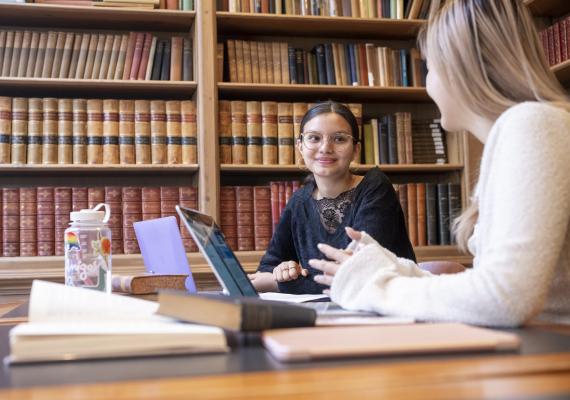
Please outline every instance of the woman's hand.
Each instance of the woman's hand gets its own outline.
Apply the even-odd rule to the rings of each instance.
[[[291,281],[296,279],[300,276],[308,277],[308,270],[305,269],[295,261],[285,261],[280,264],[274,268],[273,273],[273,277],[276,282],[284,282]]]
[[[278,287],[277,283],[274,278],[272,273],[268,272],[256,272],[252,274],[248,274],[248,277],[253,285],[257,291],[262,292],[278,292]]]

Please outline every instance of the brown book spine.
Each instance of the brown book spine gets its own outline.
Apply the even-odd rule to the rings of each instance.
[[[58,100],[54,98],[43,98],[43,124],[42,147],[42,164],[57,164],[58,128]]]
[[[263,43],[265,50],[266,67],[267,75],[267,83],[273,84],[274,83],[278,83],[275,79],[274,75],[273,56],[272,46],[271,42],[265,42]]]
[[[59,256],[64,255],[64,233],[68,226],[70,221],[70,213],[72,209],[72,193],[70,187],[54,187],[55,209],[55,255]]]
[[[219,138],[220,160],[220,164],[228,164],[232,163],[232,127],[231,106],[230,101],[224,100],[220,100],[218,103],[218,132]]]
[[[245,82],[245,67],[243,49],[243,40],[235,40],[235,51],[237,75],[237,82],[241,83]]]
[[[42,164],[43,128],[43,99],[39,98],[29,98],[28,101],[27,130],[28,134],[27,141],[27,164]]]
[[[246,119],[247,123],[246,127],[247,133],[247,164],[263,164],[262,151],[262,127],[261,102],[255,101],[248,101],[246,104]]]
[[[293,117],[293,104],[289,103],[278,103],[277,106],[278,152],[278,163],[281,165],[290,165],[294,163],[294,149],[295,147]]]
[[[232,186],[222,186],[220,189],[220,214],[221,228],[224,234],[226,241],[232,250],[237,251],[237,221],[236,198],[235,188]]]
[[[88,209],[88,187],[72,187],[72,211],[80,211],[84,209]]]
[[[106,34],[99,34],[97,37],[97,44],[95,52],[95,56],[93,64],[93,68],[91,72],[91,76],[87,78],[98,79],[102,65],[102,62],[106,40]]]
[[[51,78],[51,71],[53,66],[56,48],[57,43],[57,39],[58,33],[51,30],[48,34],[47,41],[45,49],[45,61],[44,59],[41,75],[42,78]]]
[[[0,97],[0,164],[9,164],[11,161],[11,147],[12,125],[12,97]]]
[[[71,63],[73,48],[75,34],[70,32],[65,34],[61,63],[61,66],[59,70],[59,73],[57,77],[62,78],[67,78],[69,75],[69,71]]]
[[[166,105],[164,100],[152,100],[150,103],[150,115],[151,137],[151,152],[152,164],[167,164],[167,143],[166,120]]]
[[[142,219],[145,220],[159,218],[161,217],[161,206],[160,187],[144,187],[141,189],[142,203]]]
[[[255,83],[260,83],[260,71],[259,58],[258,43],[256,42],[249,42],[249,45],[251,57],[251,70],[252,82]]]
[[[135,164],[135,100],[119,100],[119,152],[120,164]]]
[[[151,164],[151,145],[150,147],[151,137],[150,110],[150,101],[146,100],[135,100],[135,154],[136,164]]]
[[[49,32],[44,31],[40,33],[38,47],[36,54],[36,58],[35,60],[33,73],[33,77],[38,78],[42,77],[43,65],[45,61],[46,47],[47,46],[48,34]]]
[[[193,43],[190,38],[187,37],[183,39],[182,72],[182,79],[185,81],[192,81],[194,76],[193,69]]]
[[[243,58],[244,78],[244,82],[249,83],[253,83],[252,72],[252,62],[251,57],[252,53],[250,47],[250,41],[243,41],[242,44]]]
[[[130,72],[130,66],[132,62],[132,52],[129,57],[129,45],[131,37],[135,37],[133,32],[128,35],[122,35],[121,40],[120,49],[117,61],[117,65],[115,69],[114,75],[112,79],[118,80],[122,79],[124,80],[128,79],[128,75],[125,79],[126,70]],[[133,49],[134,52],[134,46]]]
[[[224,44],[222,43],[217,43],[216,62],[216,76],[215,78],[216,82],[221,82],[223,81],[224,73]]]
[[[396,130],[397,146],[397,150],[398,164],[405,164],[407,160],[406,159],[405,133],[404,118],[404,113],[400,112],[395,113],[396,121]]]
[[[123,254],[123,218],[122,211],[123,207],[122,202],[122,192],[121,187],[115,186],[106,186],[104,189],[104,201],[110,208],[111,215],[108,222],[108,225],[111,231],[112,243],[111,241],[112,250],[112,254]]]
[[[144,40],[142,49],[140,62],[137,74],[136,79],[140,80],[144,80],[146,76],[148,61],[149,61],[151,46],[152,46],[153,36],[151,33],[144,33]]]
[[[286,42],[279,43],[280,51],[281,78],[281,82],[284,84],[289,84],[290,82],[289,68],[288,45]]]
[[[105,188],[103,187],[88,187],[87,192],[88,208],[93,208],[100,203],[104,203],[105,201]]]
[[[103,160],[103,164],[119,164],[119,101],[115,99],[105,99],[103,102]]]
[[[112,35],[112,41],[108,64],[107,72],[103,79],[111,80],[114,77],[120,52],[120,48],[122,39],[122,35]]]
[[[1,30],[0,28],[0,61],[1,59],[0,63],[0,76],[1,76],[3,64],[5,48],[5,46],[7,31],[5,30]],[[0,254],[2,254],[2,250],[0,248]],[[1,244],[1,239],[0,242]]]
[[[24,31],[16,31],[14,35],[12,54],[11,62],[10,63],[9,76],[13,77],[17,77],[21,52],[23,41],[23,37]]]
[[[238,82],[237,67],[236,51],[235,40],[230,39],[227,41],[228,55],[228,66],[230,82]]]
[[[237,248],[238,251],[252,251],[255,247],[254,231],[253,224],[254,220],[253,209],[253,187],[249,186],[236,186],[236,193],[237,227],[237,235],[238,239]]]
[[[134,49],[132,55],[132,59],[130,71],[128,77],[128,79],[132,80],[136,80],[138,76],[138,70],[140,66],[141,62],[142,54],[145,38],[145,32],[136,32],[136,38],[134,44]]]
[[[11,152],[11,158],[12,164],[26,164],[27,142],[28,120],[28,98],[12,98],[12,125],[11,148],[9,151],[9,156]]]
[[[66,76],[63,76],[63,78],[68,78],[73,79],[75,76],[77,70],[81,48],[82,41],[83,35],[80,33],[75,33],[73,37],[73,44],[71,52],[70,64]],[[60,72],[60,77],[62,75]]]
[[[38,48],[40,37],[40,33],[34,30],[31,35],[30,47],[27,59],[26,65],[26,69],[23,76],[26,77],[34,77],[34,70],[37,56]],[[1,38],[0,42],[2,42]]]
[[[183,42],[183,37],[177,36],[173,36],[171,39],[171,52],[170,75],[170,80],[174,81],[178,81],[182,80],[182,76]]]
[[[28,188],[20,188],[20,203],[20,224],[19,228],[20,234],[20,256],[37,256],[37,193],[36,188]]]
[[[232,148],[232,164],[247,164],[247,153],[246,149],[247,139],[246,116],[246,101],[230,101],[231,113]]]
[[[197,188],[190,186],[180,186],[179,189],[179,203],[181,206],[193,209],[198,209],[198,193]],[[180,220],[180,228],[186,253],[187,252],[197,252],[198,248],[191,236],[186,228],[182,226],[182,222]]]
[[[279,182],[278,183],[278,194],[279,214],[279,218],[280,218],[286,205],[286,182],[282,181],[281,181]]]
[[[10,76],[10,69],[12,58],[13,49],[14,43],[14,39],[15,31],[7,31],[6,36],[6,40],[4,46],[4,53],[2,63],[2,67],[0,76],[6,77]]]
[[[96,76],[94,70],[94,79],[106,79],[109,67],[112,49],[114,37],[114,35],[110,34],[102,35],[101,34],[100,41],[103,37],[102,44],[101,57],[100,66],[98,70]]]
[[[37,256],[53,256],[55,253],[55,208],[54,191],[53,187],[38,187],[36,193],[36,202],[37,210],[36,214],[37,240]]]
[[[271,53],[273,69],[273,75],[274,83],[276,84],[285,83],[289,82],[282,82],[281,66],[281,56],[280,43],[276,42],[270,42],[271,49]]]
[[[18,62],[17,72],[15,76],[20,77],[25,77],[28,59],[29,57],[31,43],[32,31],[24,31],[23,36],[20,55]]]
[[[278,148],[277,115],[277,103],[265,101],[262,104],[262,121],[263,165],[273,165],[278,163],[278,153],[277,148]]]
[[[83,33],[81,37],[80,49],[74,75],[70,75],[70,77],[74,77],[76,79],[82,79],[84,76],[89,52],[89,48],[91,41],[91,34],[87,33]]]
[[[172,100],[170,101],[166,101],[166,116],[167,162],[169,164],[180,164],[182,161],[182,147],[181,124],[181,105],[179,100]]]
[[[416,185],[417,213],[417,244],[420,246],[427,246],[426,213],[426,183],[419,183]]]
[[[413,247],[418,245],[418,224],[417,193],[417,185],[414,183],[408,183],[407,186],[408,213],[408,231],[410,240]]]
[[[303,117],[308,110],[307,103],[293,103],[293,120],[294,140],[299,139],[301,134],[300,129],[301,122]],[[297,146],[295,146],[294,157],[294,161],[296,165],[300,165],[304,164],[302,156]]]
[[[272,237],[272,223],[271,200],[271,191],[269,186],[257,186],[253,188],[254,204],[254,228],[255,250],[266,250]]]
[[[73,164],[73,99],[58,99],[58,145],[57,150],[58,160],[58,164]]]
[[[91,34],[90,37],[89,44],[86,57],[85,66],[83,72],[83,79],[91,79],[93,73],[96,55],[99,35],[95,34]]]
[[[279,198],[279,183],[274,181],[270,183],[270,198],[271,208],[272,228],[272,232],[274,233],[278,224],[280,219]]]
[[[144,79],[147,80],[151,80],[152,75],[155,56],[158,40],[157,36],[153,36],[151,42],[151,44],[148,58],[146,66],[146,71]]]
[[[405,112],[403,120],[404,128],[404,133],[405,155],[407,164],[414,164],[413,156],[413,152],[412,129],[412,118],[410,112]]]
[[[180,102],[181,106],[181,146],[182,164],[193,164],[197,163],[197,133],[196,110],[196,103],[192,100],[185,100]]]
[[[103,101],[99,99],[87,99],[87,164],[102,164],[103,160],[103,148],[102,144],[103,140]]]
[[[73,164],[87,164],[87,100],[83,99],[73,99],[72,112],[72,140]]]
[[[19,188],[4,188],[2,191],[2,245],[4,257],[15,257],[20,255],[20,247],[19,249],[20,239],[19,227],[20,225],[19,216],[20,212],[19,199]]]
[[[65,43],[66,33],[64,32],[58,32],[57,35],[56,46],[54,54],[53,64],[51,71],[51,78],[58,78],[62,64],[63,60],[63,55]]]
[[[124,253],[127,254],[133,254],[140,253],[133,226],[133,222],[142,220],[142,191],[140,187],[122,187],[122,206]]]
[[[265,44],[264,42],[257,42],[257,51],[259,63],[259,83],[269,83],[268,78],[268,70],[266,57]]]

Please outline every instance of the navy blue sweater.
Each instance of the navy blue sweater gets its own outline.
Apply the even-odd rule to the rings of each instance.
[[[404,216],[395,191],[390,181],[377,167],[366,174],[355,190],[353,201],[345,213],[343,220],[334,233],[329,233],[322,224],[320,218],[316,203],[312,196],[315,189],[315,183],[309,183],[295,192],[287,204],[267,250],[260,262],[258,271],[270,272],[283,261],[296,261],[309,271],[309,276],[278,284],[280,292],[297,294],[320,293],[327,287],[314,282],[313,276],[321,272],[309,266],[308,260],[326,258],[317,248],[317,243],[325,243],[337,248],[344,249],[350,242],[344,228],[348,226],[360,231],[364,230],[382,245],[400,257],[408,258],[415,261],[415,255],[406,231]]]

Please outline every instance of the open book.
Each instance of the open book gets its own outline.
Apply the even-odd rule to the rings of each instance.
[[[59,284],[37,280],[33,282],[29,305],[29,322],[17,326],[10,331],[10,351],[9,362],[25,362],[71,360],[77,359],[123,357],[148,355],[217,352],[224,352],[228,350],[224,333],[218,328],[180,323],[172,319],[155,315],[158,303],[117,295],[107,294],[93,290],[69,287]]]

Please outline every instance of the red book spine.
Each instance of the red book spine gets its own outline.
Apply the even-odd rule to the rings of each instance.
[[[553,25],[554,47],[554,60],[555,64],[559,64],[562,60],[561,53],[560,29],[560,25],[558,22]]]
[[[161,218],[161,192],[160,187],[142,187],[142,219],[145,220]]]
[[[150,54],[150,52],[153,36],[151,33],[144,33],[144,39],[143,46],[141,54],[141,59],[138,70],[137,75],[137,80],[145,80],[146,74],[146,70]]]
[[[54,189],[55,207],[55,255],[64,255],[64,233],[68,226],[70,221],[70,213],[72,210],[72,191],[70,187],[57,187]]]
[[[279,218],[281,218],[281,216],[286,205],[286,182],[284,182],[280,181],[279,183],[278,181],[279,193]]]
[[[20,188],[19,190],[20,204],[20,227],[20,256],[37,256],[37,192],[36,188]]]
[[[561,57],[561,61],[563,62],[567,60],[569,56],[568,51],[568,35],[567,31],[568,27],[568,23],[567,19],[565,19],[560,21],[560,35]]]
[[[37,187],[37,218],[36,222],[37,230],[37,244],[38,256],[53,256],[55,253],[55,233],[54,229],[55,219],[54,215],[55,213],[54,190],[52,187]]]
[[[279,182],[270,182],[271,202],[272,221],[273,227],[273,232],[274,234],[280,219],[279,196]]]
[[[255,250],[266,250],[272,237],[272,224],[271,201],[271,191],[269,186],[258,186],[253,189],[254,200],[253,198],[254,206],[254,228]]]
[[[19,189],[5,188],[2,191],[2,213],[3,225],[2,229],[3,253],[4,257],[16,257],[20,255],[20,247],[19,249],[20,240],[19,225],[20,227],[19,216]]]
[[[197,188],[189,186],[184,186],[179,188],[180,193],[179,202],[181,206],[193,209],[198,209],[198,195]],[[183,222],[180,222],[181,233],[185,249],[188,252],[197,252],[198,248],[187,229],[183,226]]]
[[[237,221],[238,251],[250,251],[254,250],[253,207],[253,188],[250,186],[238,186],[236,189],[236,199]]]
[[[142,220],[142,196],[140,187],[122,187],[122,201],[123,231],[124,253],[127,254],[135,254],[140,253],[133,226],[133,223]]]
[[[141,32],[137,32],[136,37],[135,45],[132,62],[129,78],[131,80],[136,80],[138,76],[138,72],[141,62],[143,47],[144,45],[145,33]]]
[[[222,186],[220,189],[220,208],[221,228],[227,242],[232,250],[237,251],[237,221],[236,198],[235,188],[232,186]]]
[[[104,188],[104,195],[105,203],[109,205],[110,209],[110,217],[108,223],[109,228],[111,232],[111,248],[112,254],[123,254],[124,245],[123,240],[123,232],[122,203],[122,191],[121,187],[113,186],[108,186]]]
[[[105,188],[103,187],[89,187],[88,190],[88,208],[93,208],[100,203],[104,203],[105,199]]]
[[[290,181],[286,182],[285,183],[285,200],[286,204],[288,203],[293,193],[293,183]]]
[[[88,188],[84,187],[72,187],[72,211],[79,211],[88,208]]]

